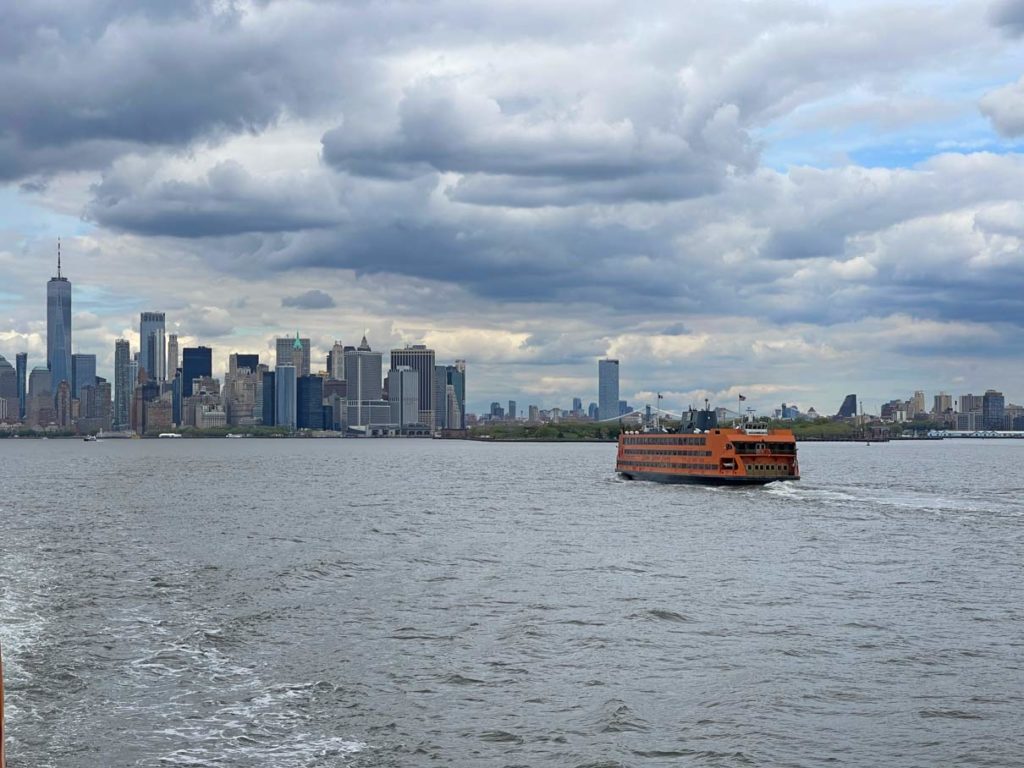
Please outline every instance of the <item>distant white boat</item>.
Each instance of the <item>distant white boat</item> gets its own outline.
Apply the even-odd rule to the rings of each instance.
[[[161,433],[157,436],[160,438],[180,438],[183,436],[178,433]]]
[[[241,434],[229,433],[224,436],[227,438],[235,439],[239,439],[247,437],[247,435]]]

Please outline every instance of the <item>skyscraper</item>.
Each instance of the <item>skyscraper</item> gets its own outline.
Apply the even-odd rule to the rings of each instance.
[[[179,366],[179,347],[177,334],[169,334],[167,342],[167,352],[166,375],[168,380],[172,380],[174,377]]]
[[[117,430],[124,430],[128,428],[130,421],[130,406],[133,392],[134,384],[131,380],[130,367],[130,349],[129,342],[124,339],[118,339],[115,343],[113,428]]]
[[[0,421],[16,422],[20,419],[19,388],[16,370],[4,356],[0,354]]]
[[[919,390],[914,392],[913,397],[908,401],[907,410],[907,418],[913,420],[916,415],[927,413],[925,398],[925,393]]]
[[[341,381],[345,380],[344,357],[344,347],[340,341],[335,341],[330,352],[328,354],[327,367],[329,380],[334,380]]]
[[[1004,426],[1005,402],[1003,393],[991,389],[986,391],[983,397],[983,404],[982,408],[984,428],[986,430],[1002,430]]]
[[[323,378],[318,375],[307,375],[297,379],[296,398],[297,396],[296,426],[300,429],[309,429],[320,430],[324,428],[323,407]]]
[[[456,360],[454,365],[435,365],[435,429],[465,429],[465,378],[466,364],[464,360]]]
[[[276,398],[275,375],[273,371],[264,370],[262,373],[262,424],[266,426],[274,426],[276,423]]]
[[[459,424],[450,424],[450,428],[455,428],[466,429],[466,361],[463,359],[456,359],[453,366],[448,366],[446,371],[448,383],[454,387],[455,398],[459,413]]]
[[[419,423],[425,424],[431,427],[435,427],[436,394],[435,389],[435,352],[424,345],[411,345],[404,348],[390,350],[391,370],[396,370],[402,367],[408,367],[417,371],[419,378],[418,382],[419,417]]]
[[[603,359],[598,362],[599,419],[604,420],[619,417],[619,361],[615,359]]]
[[[112,428],[112,413],[111,384],[99,376],[96,387],[95,406],[94,417],[99,419],[101,429],[108,430]]]
[[[344,355],[348,405],[346,420],[350,426],[364,426],[370,423],[371,416],[375,413],[371,404],[375,404],[383,408],[389,408],[388,404],[382,400],[382,353],[372,351],[364,334],[358,348],[345,347]],[[384,422],[391,417],[389,410]]]
[[[52,372],[48,369],[40,366],[35,368],[30,372],[28,380],[27,407],[27,413],[26,417],[29,424],[36,426],[46,426],[55,420],[56,413],[54,408],[55,400],[52,383]]]
[[[296,361],[295,347],[297,341],[301,348],[301,357],[296,371],[297,376],[308,375],[310,371],[310,351],[311,347],[309,338],[299,338],[298,331],[295,337],[283,337],[277,338],[275,347],[276,357],[275,365],[295,365]]]
[[[277,365],[275,371],[275,386],[276,396],[275,425],[288,427],[292,429],[296,428],[297,422],[297,394],[296,390],[297,380],[295,366],[288,364]]]
[[[193,395],[193,383],[195,379],[205,377],[212,377],[212,350],[208,347],[201,346],[193,348],[184,348],[182,352],[182,400]]]
[[[27,353],[16,353],[16,369],[19,404],[19,419],[24,419],[26,412],[27,378]]]
[[[97,359],[95,354],[73,354],[72,359],[72,379],[71,383],[72,391],[72,398],[81,399],[81,391],[84,387],[96,385],[96,363]]]
[[[255,373],[259,365],[259,354],[232,354],[229,359],[229,370],[235,370],[243,368],[248,368],[251,372]]]
[[[60,241],[58,242],[57,276],[51,278],[47,285],[47,366],[50,371],[54,394],[57,386],[61,381],[68,381],[70,387],[72,377],[71,364],[72,332],[72,287],[69,280],[61,274]]]
[[[292,365],[294,365],[298,374],[298,378],[309,375],[309,364],[303,365],[304,360],[308,360],[308,344],[304,346],[297,332],[292,345]]]
[[[140,318],[140,339],[139,362],[140,367],[145,369],[149,379],[155,381],[164,381],[167,377],[166,361],[167,357],[165,333],[165,312],[142,312]]]
[[[347,399],[351,406],[355,406],[355,420],[349,418],[349,423],[356,425],[365,425],[362,415],[366,403],[382,401],[382,353],[372,351],[364,334],[358,349],[346,348],[344,353],[347,388]]]
[[[389,371],[387,376],[388,384],[388,398],[390,406],[391,422],[400,426],[404,426],[419,423],[419,375],[417,371],[407,366],[400,366]]]
[[[55,402],[56,404],[56,422],[60,427],[65,428],[70,427],[72,422],[71,405],[72,396],[71,391],[71,383],[66,380],[62,380],[57,387]]]
[[[516,421],[517,417],[517,404],[515,400],[508,400],[508,408],[506,416],[509,421]]]
[[[965,394],[960,396],[959,413],[981,413],[983,408],[983,396],[978,396],[971,394]]]
[[[836,415],[842,418],[852,418],[857,415],[858,403],[856,394],[847,394]]]
[[[448,397],[447,366],[442,365],[435,365],[434,370],[434,385],[435,393],[434,397],[435,405],[435,421],[434,428],[438,430],[449,428]]]

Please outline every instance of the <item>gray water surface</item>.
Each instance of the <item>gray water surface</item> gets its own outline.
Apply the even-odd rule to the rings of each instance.
[[[9,768],[127,766],[880,766],[1019,766],[1024,764],[1024,441],[800,445],[803,482],[755,489],[715,489],[626,482],[613,475],[615,445],[492,445],[451,441],[354,440],[6,441],[0,441],[0,638],[7,667]]]

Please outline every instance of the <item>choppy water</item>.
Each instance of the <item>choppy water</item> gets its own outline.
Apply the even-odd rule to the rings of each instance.
[[[624,482],[613,476],[613,445],[493,445],[427,441],[110,441],[99,443],[0,440],[0,636],[7,665],[9,766],[495,766],[1018,766],[1024,764],[1024,443],[1006,442],[801,446],[802,483],[754,489],[713,489]]]

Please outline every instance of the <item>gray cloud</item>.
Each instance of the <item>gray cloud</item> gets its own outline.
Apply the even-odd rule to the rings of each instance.
[[[495,209],[432,204],[429,187],[419,200],[406,198],[407,187],[394,182],[395,204],[386,192],[356,204],[349,221],[336,229],[257,236],[208,252],[245,253],[246,269],[268,274],[301,269],[353,270],[358,274],[391,274],[458,284],[477,295],[502,302],[589,303],[618,314],[638,311],[715,315],[724,309],[773,322],[843,323],[895,308],[923,317],[1024,322],[1021,234],[1013,228],[1016,190],[1024,186],[1024,161],[995,155],[941,156],[914,170],[810,169],[788,175],[768,172],[732,184],[719,195],[666,205],[639,204],[613,218],[587,207],[506,215]],[[371,208],[393,211],[387,220],[368,215]],[[222,269],[237,269],[235,259],[221,261]]]
[[[132,163],[114,167],[92,190],[93,197],[86,209],[86,217],[102,225],[147,235],[166,235],[178,237],[209,237],[251,232],[274,232],[318,228],[336,224],[341,214],[332,189],[328,184],[276,178],[271,180],[254,178],[236,161],[224,161],[211,168],[204,177],[195,181],[153,180],[154,165],[144,162]]]
[[[980,109],[991,121],[996,130],[1003,136],[1012,137],[1024,135],[1024,76],[1016,82],[991,91],[983,96],[979,103]]]
[[[283,298],[281,302],[282,307],[286,307],[310,310],[332,308],[336,306],[335,300],[327,293],[316,289],[312,289],[301,294]]]
[[[127,152],[188,145],[195,140],[216,140],[240,132],[258,132],[272,124],[285,112],[309,115],[338,102],[332,75],[344,84],[346,64],[321,45],[296,46],[293,39],[315,11],[307,6],[290,15],[274,4],[250,6],[244,13],[232,3],[206,2],[136,4],[95,0],[64,7],[53,4],[22,4],[5,18],[0,74],[5,89],[0,109],[0,180],[86,168],[101,168]]]
[[[221,307],[213,306],[192,306],[182,312],[184,319],[182,332],[200,340],[226,336],[233,332],[235,326],[230,313]]]
[[[665,124],[643,124],[634,117],[603,115],[583,116],[587,109],[582,100],[560,106],[561,115],[536,114],[539,110],[504,109],[497,99],[451,78],[420,80],[405,92],[397,107],[397,128],[392,135],[368,134],[343,126],[326,133],[323,140],[325,161],[340,169],[360,175],[400,178],[435,172],[454,172],[466,175],[453,192],[456,201],[523,206],[574,204],[586,200],[670,199],[712,192],[729,167],[753,168],[757,156],[746,134],[737,123],[735,107],[724,105],[690,131],[680,132]],[[666,87],[663,100],[670,104],[679,97]]]
[[[1005,61],[1020,4],[1000,3],[986,20],[983,3],[810,4],[791,0],[653,1],[638,9],[604,0],[562,3],[444,0],[436,3],[84,2],[15,4],[0,31],[0,173],[21,206],[36,204],[58,219],[0,234],[0,266],[6,292],[22,296],[7,327],[38,331],[38,267],[25,262],[53,249],[33,239],[56,226],[80,227],[83,295],[111,338],[125,329],[108,318],[134,314],[143,295],[180,317],[181,333],[225,345],[242,336],[253,348],[296,320],[323,346],[342,322],[346,334],[370,324],[383,344],[417,340],[446,323],[456,328],[448,351],[482,361],[473,386],[587,395],[594,358],[613,348],[628,356],[636,381],[660,387],[691,374],[678,361],[700,360],[700,386],[722,391],[752,375],[751,353],[765,350],[763,391],[823,378],[822,369],[877,375],[877,355],[914,356],[920,369],[944,347],[963,357],[997,348],[1003,336],[974,338],[986,324],[1002,323],[1011,336],[1024,321],[1020,196],[1024,175],[1019,155],[949,154],[906,168],[860,167],[841,153],[861,151],[880,167],[891,163],[892,149],[873,127],[838,149],[832,138],[866,125],[905,132],[915,157],[933,153],[936,123],[951,140],[978,109],[961,95],[976,86],[934,84],[949,70],[992,82],[985,61]],[[1003,136],[1020,135],[1018,82],[987,94],[979,106]],[[837,168],[784,167],[766,148],[813,141]]]
[[[1008,35],[1017,36],[1024,35],[1024,0],[997,0],[990,8],[990,18],[993,24],[1003,29]]]

